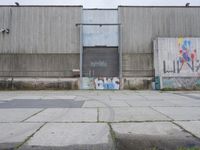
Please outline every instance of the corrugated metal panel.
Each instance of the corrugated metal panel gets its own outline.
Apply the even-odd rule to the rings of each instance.
[[[153,56],[153,60],[154,64],[153,62],[153,67],[155,72],[155,76],[159,76],[159,73],[157,68],[159,68],[160,64],[158,62],[158,40],[155,39],[153,42],[154,47],[152,48],[154,49]]]
[[[130,54],[123,54],[122,57],[123,62],[122,63],[122,68],[123,76],[126,77],[149,77],[153,76],[152,62],[153,64],[152,54],[141,54],[143,53],[137,54],[133,54],[134,53]]]
[[[197,8],[179,7],[119,7],[119,19],[122,24],[122,45],[123,53],[146,52],[153,52],[153,40],[157,37],[177,37],[181,36],[186,37],[200,37],[200,8],[196,7]]]
[[[116,48],[98,47],[100,48],[94,47],[92,48],[84,48],[83,59],[83,76],[86,77],[118,77],[119,75],[119,58],[118,49]]]
[[[139,61],[134,57],[130,59],[133,59],[132,65],[126,65],[130,63],[129,62],[126,57],[123,57],[123,76],[146,76],[153,75],[154,72],[153,67],[153,40],[158,37],[177,37],[181,36],[188,37],[200,37],[200,7],[191,8],[181,7],[119,7],[119,21],[122,25],[121,30],[122,28],[122,34],[121,41],[122,51],[124,55],[135,55],[144,53],[143,58]],[[140,72],[134,71],[130,71],[137,69],[141,70]],[[146,58],[145,54],[148,54],[149,52],[148,58]],[[135,63],[138,67],[133,67]],[[146,70],[143,66],[148,66]],[[149,71],[144,71],[149,69]]]
[[[0,9],[0,29],[3,29],[1,28],[5,29],[9,27],[9,8],[5,8],[3,7],[1,8]],[[4,34],[0,32],[0,51],[4,51],[2,50],[6,51],[10,49],[9,45],[10,47],[10,45],[8,41],[10,41],[9,38],[8,34],[6,33],[4,33]]]
[[[73,76],[72,69],[79,69],[79,54],[1,54],[0,57],[0,76],[13,77],[71,77]]]
[[[87,25],[83,27],[83,46],[97,46],[95,45],[102,46],[118,46],[118,26],[116,25],[112,25],[106,26],[108,25],[99,26],[95,26]],[[117,10],[83,10],[83,23],[88,24],[117,24],[118,22],[118,14]]]
[[[98,10],[93,9],[89,10],[91,9],[84,9],[83,12],[83,22],[86,23],[110,23],[110,24],[114,23],[118,23],[118,10],[111,9],[105,10],[107,9],[96,9]]]
[[[83,45],[87,47],[90,46],[118,46],[118,26],[84,26],[83,29],[83,37],[84,35]]]
[[[81,7],[0,7],[0,26],[10,26],[10,34],[4,34],[0,33],[0,45],[1,43],[0,52],[3,53],[79,53],[80,40],[79,37],[79,28],[74,25],[81,22]]]
[[[158,56],[154,61],[158,62],[159,66],[155,68],[158,73],[158,75],[162,76],[171,77],[199,77],[200,73],[200,38],[158,38],[157,41],[158,46],[157,44],[158,50],[154,52],[159,54],[156,55]]]

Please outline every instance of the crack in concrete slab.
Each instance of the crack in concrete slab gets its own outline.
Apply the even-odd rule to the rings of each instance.
[[[34,136],[42,127],[46,125],[46,123],[45,123],[39,127],[36,131],[29,136],[21,143],[14,148],[14,150],[16,150],[20,148],[29,140],[30,140],[30,138]]]

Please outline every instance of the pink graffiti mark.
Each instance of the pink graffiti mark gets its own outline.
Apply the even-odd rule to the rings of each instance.
[[[194,73],[194,61],[196,61],[197,57],[197,53],[196,49],[193,49],[192,51],[192,45],[191,47],[192,42],[189,40],[185,40],[181,43],[179,43],[179,54],[177,64],[178,62],[178,72],[180,72],[181,71],[184,64],[188,64],[187,65]]]

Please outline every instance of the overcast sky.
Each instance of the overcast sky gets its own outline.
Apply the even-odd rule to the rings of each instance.
[[[175,5],[182,6],[186,4],[188,2],[190,2],[191,6],[200,6],[200,0],[0,0],[0,5],[10,5],[14,4],[15,1],[19,2],[22,5],[82,5],[86,8],[115,8],[119,5],[129,5],[146,6],[150,5],[152,6]]]

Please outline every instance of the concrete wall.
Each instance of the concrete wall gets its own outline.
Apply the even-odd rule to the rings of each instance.
[[[0,76],[7,77],[72,77],[73,75],[72,69],[79,69],[79,54],[0,54]]]
[[[134,78],[123,78],[121,81],[121,89],[136,90],[148,90],[152,89],[152,78],[150,77],[136,77]]]
[[[123,71],[123,77],[130,76],[141,76],[145,77],[148,76],[153,76],[153,40],[157,37],[177,37],[181,36],[186,37],[200,37],[200,7],[188,7],[190,8],[182,7],[125,7],[121,6],[123,7],[119,7],[119,21],[122,25],[121,29],[122,29],[121,45],[123,53],[123,65],[122,63]],[[138,59],[140,56],[140,63],[138,63]],[[140,73],[136,71],[140,68]],[[126,65],[131,64],[133,65]]]
[[[162,80],[162,89],[176,89],[180,90],[178,89],[182,90],[184,89],[185,90],[200,90],[200,77],[163,77]]]
[[[0,90],[58,90],[56,89],[63,90],[77,90],[80,88],[79,85],[79,79],[75,78],[37,78],[2,78],[1,76],[0,81]]]
[[[122,65],[123,77],[151,77],[153,76],[152,61],[152,54],[140,53],[123,53],[122,56]]]
[[[90,25],[86,25],[84,26],[83,27],[83,46],[87,47],[94,46],[118,46],[118,26],[116,25],[106,25],[98,26]],[[118,22],[118,11],[115,9],[84,9],[83,12],[83,23],[88,24],[117,24]]]

